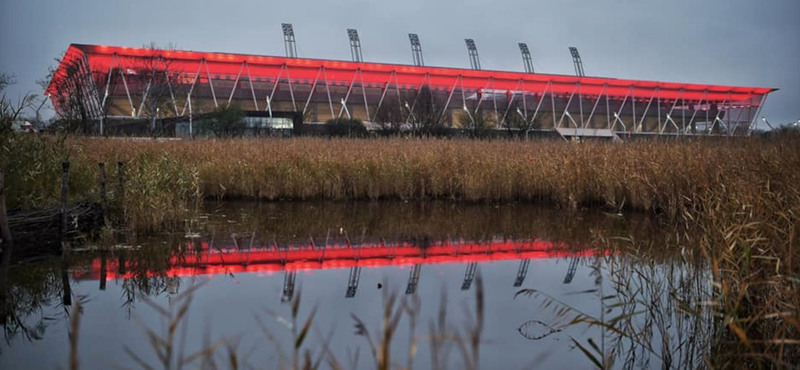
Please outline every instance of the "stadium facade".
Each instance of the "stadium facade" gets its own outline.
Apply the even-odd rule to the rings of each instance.
[[[372,125],[392,123],[399,127],[411,127],[424,121],[446,127],[469,127],[480,123],[492,127],[557,132],[562,136],[687,135],[749,135],[768,94],[776,89],[528,73],[269,56],[73,44],[68,49],[46,92],[60,116],[79,116],[102,125],[110,120],[168,118],[186,121],[219,107],[235,104],[250,112],[262,112],[262,118],[288,112],[302,116],[303,123],[323,123],[332,119],[355,118]]]

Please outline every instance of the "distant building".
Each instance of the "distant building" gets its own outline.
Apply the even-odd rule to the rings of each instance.
[[[29,132],[33,133],[38,131],[34,125],[30,122],[26,120],[15,120],[12,124],[12,128],[14,131],[21,132]]]

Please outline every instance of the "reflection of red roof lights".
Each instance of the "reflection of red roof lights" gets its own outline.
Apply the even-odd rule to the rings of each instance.
[[[323,249],[307,246],[293,247],[288,250],[271,248],[254,249],[249,252],[232,250],[209,250],[207,244],[203,243],[201,253],[171,258],[168,271],[151,271],[147,274],[154,276],[187,276],[241,273],[328,269],[359,267],[401,266],[419,264],[482,262],[522,259],[539,259],[575,256],[589,256],[595,254],[594,250],[588,249],[575,252],[570,251],[565,244],[554,243],[543,241],[521,242],[513,241],[500,241],[482,244],[474,243],[444,243],[432,245],[424,249],[407,243],[392,245],[380,245],[364,244],[360,249],[356,246],[332,245],[325,249],[323,258]],[[100,258],[93,260],[90,273],[76,272],[74,276],[78,279],[100,279],[102,264]],[[108,261],[106,267],[107,279],[129,278],[134,274],[129,270],[123,274],[118,274],[119,267],[115,261]]]

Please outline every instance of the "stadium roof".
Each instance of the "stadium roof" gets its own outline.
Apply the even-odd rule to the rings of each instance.
[[[207,72],[215,78],[232,80],[241,73],[241,68],[246,63],[250,77],[255,81],[271,81],[275,79],[288,78],[297,83],[309,83],[319,78],[320,71],[324,69],[326,81],[350,83],[359,73],[365,86],[379,88],[391,83],[413,89],[423,84],[430,85],[433,90],[450,90],[455,88],[470,90],[524,91],[530,93],[572,94],[578,90],[583,95],[627,96],[632,92],[636,98],[653,98],[669,100],[728,101],[751,101],[757,96],[765,95],[778,89],[759,87],[748,87],[651,81],[595,77],[580,77],[564,75],[438,67],[332,60],[227,53],[169,50],[98,45],[71,44],[64,58],[66,62],[77,57],[85,57],[92,71],[107,71],[114,66],[114,61],[159,56],[170,60],[170,71],[193,74]],[[56,79],[65,78],[65,61],[62,62],[46,92],[53,93]],[[206,61],[207,71],[200,71],[201,61]]]

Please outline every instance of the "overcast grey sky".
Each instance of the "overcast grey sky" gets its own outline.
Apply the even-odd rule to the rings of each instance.
[[[300,57],[350,59],[346,28],[358,28],[365,61],[412,64],[407,32],[420,34],[426,65],[470,67],[463,38],[475,38],[484,69],[521,71],[523,67],[516,42],[528,42],[537,72],[568,74],[574,73],[567,46],[579,47],[587,75],[650,80],[780,88],[768,98],[763,114],[773,123],[788,123],[800,118],[800,0],[514,0],[407,0],[399,1],[363,0],[359,1],[171,0],[1,0],[0,5],[0,71],[16,74],[18,83],[9,91],[13,96],[27,92],[40,92],[34,81],[45,75],[48,66],[71,43],[141,46],[150,42],[176,44],[180,49],[276,55],[284,55],[280,23],[288,22],[294,25]]]

